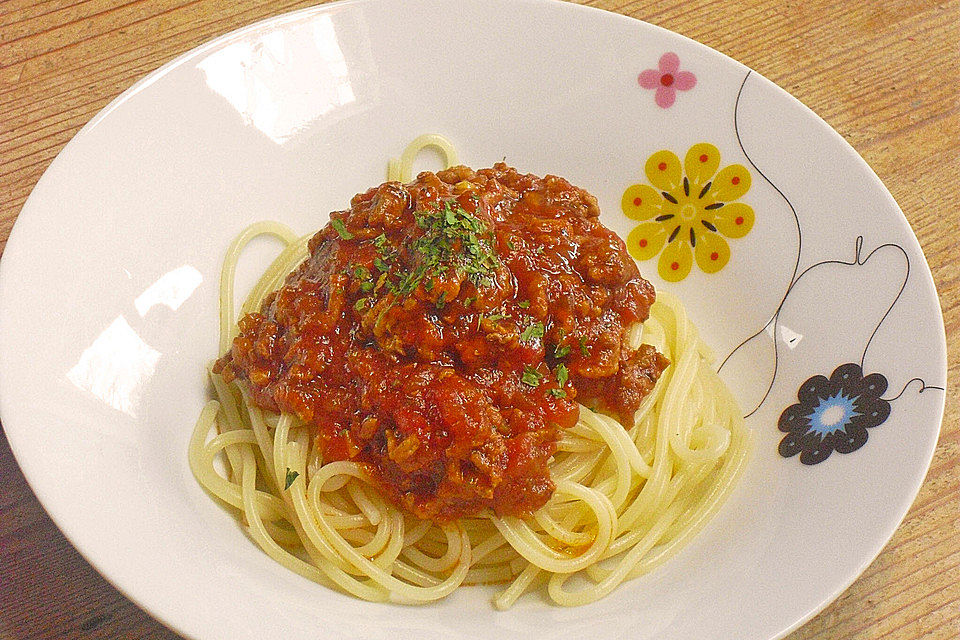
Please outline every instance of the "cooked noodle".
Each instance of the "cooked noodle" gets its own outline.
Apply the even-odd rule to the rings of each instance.
[[[555,603],[570,606],[596,601],[624,581],[646,573],[671,557],[703,527],[729,494],[747,458],[749,439],[737,403],[711,366],[712,356],[677,299],[661,290],[646,323],[631,328],[630,344],[650,343],[671,361],[629,425],[581,406],[577,425],[563,432],[549,468],[557,489],[547,504],[528,518],[498,517],[491,513],[440,524],[419,520],[384,498],[362,465],[348,460],[324,463],[312,446],[312,429],[292,414],[278,414],[256,407],[238,379],[228,384],[211,372],[216,397],[202,411],[190,441],[189,462],[195,476],[205,489],[238,512],[250,536],[274,560],[303,576],[367,600],[418,603],[441,599],[463,584],[503,583],[507,586],[494,597],[495,607],[506,610],[526,591],[543,583]],[[266,296],[281,286],[287,274],[308,257],[307,242],[280,223],[260,222],[248,228],[232,243],[222,269],[220,291],[220,354],[230,349],[239,315],[258,310]],[[242,249],[251,239],[267,233],[287,244],[256,284],[236,315],[233,310],[233,277]],[[440,136],[420,136],[390,168],[390,178],[408,180],[413,159],[425,145],[440,147],[448,166],[456,162],[453,147]]]

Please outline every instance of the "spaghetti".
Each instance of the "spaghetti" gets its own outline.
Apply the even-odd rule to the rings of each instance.
[[[606,595],[618,585],[663,563],[697,533],[728,496],[745,462],[750,443],[736,401],[711,367],[712,357],[677,299],[661,291],[646,323],[630,326],[627,342],[635,349],[643,343],[652,345],[672,362],[640,405],[631,424],[622,424],[609,415],[581,406],[576,425],[563,431],[548,468],[556,489],[545,505],[527,517],[497,516],[489,511],[444,522],[418,519],[385,497],[366,466],[350,460],[324,461],[314,445],[312,427],[293,414],[269,412],[257,406],[244,382],[210,374],[216,397],[202,410],[189,444],[189,463],[198,481],[215,497],[238,511],[250,536],[271,558],[307,578],[367,600],[421,603],[443,598],[460,585],[497,583],[507,585],[493,598],[496,608],[507,609],[525,592],[541,584],[555,603],[568,606],[589,603]],[[244,246],[257,235],[273,235],[287,245],[254,286],[237,315],[255,312],[309,254],[308,242],[280,223],[261,222],[245,230],[231,245],[220,276],[220,354],[226,353],[237,334],[232,277]],[[439,146],[449,165],[455,163],[452,146],[440,137],[420,136],[398,162],[390,161],[390,178],[408,179],[412,160],[424,145]]]

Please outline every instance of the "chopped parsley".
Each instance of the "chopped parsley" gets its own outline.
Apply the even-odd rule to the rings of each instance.
[[[482,313],[479,313],[477,319],[477,330],[480,331],[482,321],[485,319],[491,322],[496,322],[507,317],[506,315],[501,313],[497,313],[486,316]]]
[[[468,297],[464,299],[463,303],[464,307],[470,306],[476,299],[475,297]]]
[[[554,351],[554,357],[558,359],[566,357],[570,353],[571,349],[568,345],[557,345]]]
[[[364,297],[356,300],[353,306],[354,310],[358,312],[362,312],[366,307],[369,302],[369,298]]]
[[[412,249],[419,255],[420,264],[401,281],[400,294],[406,294],[412,291],[426,276],[444,272],[452,266],[460,274],[464,274],[476,286],[492,283],[491,274],[500,264],[492,248],[490,232],[480,219],[468,212],[455,202],[445,201],[438,208],[415,212],[416,223],[425,233],[413,243]]]
[[[353,238],[354,234],[347,230],[345,225],[342,220],[335,218],[331,218],[330,223],[331,225],[343,240],[349,240]]]
[[[509,249],[514,250],[516,249],[516,244],[515,246],[514,242],[510,239],[507,240],[507,245]]]
[[[586,339],[584,336],[579,336],[579,342],[580,352],[584,357],[589,356],[589,351],[585,343]]]
[[[399,296],[405,296],[412,292],[422,280],[427,269],[421,264],[418,268],[405,274],[401,277],[399,283],[391,290]]]
[[[378,248],[376,249],[381,249],[385,246],[387,242],[387,238],[385,234],[382,233],[373,239],[374,245]]]
[[[290,467],[286,469],[285,483],[284,490],[288,490],[299,475],[299,472],[291,470]]]
[[[369,280],[364,280],[366,281],[361,282],[360,287],[361,291],[365,292],[369,292],[374,289],[375,283]]]
[[[441,308],[445,305],[447,293],[446,289],[439,294],[435,304],[437,309]]]
[[[566,390],[557,388],[553,388],[548,391],[553,396],[559,398],[565,398],[567,395]]]
[[[386,272],[389,270],[389,266],[382,258],[378,257],[374,259],[374,266],[381,272]]]
[[[545,331],[544,324],[537,322],[526,327],[521,334],[520,339],[525,342],[535,338],[542,338]]]
[[[555,372],[556,378],[558,383],[561,388],[565,386],[567,382],[569,377],[569,373],[567,367],[561,363],[556,368]]]
[[[529,366],[525,366],[524,372],[521,377],[521,381],[528,386],[535,387],[539,386],[540,382],[543,377],[543,375]]]
[[[525,309],[529,308],[531,303],[529,302],[531,301],[522,301],[518,303],[518,307]]]

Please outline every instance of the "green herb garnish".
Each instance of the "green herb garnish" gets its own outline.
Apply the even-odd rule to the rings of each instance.
[[[354,310],[358,312],[362,312],[369,302],[369,298],[364,297],[356,300],[353,306]]]
[[[286,469],[285,483],[284,490],[288,490],[293,483],[299,475],[299,472],[291,470],[290,467]]]
[[[342,239],[349,240],[353,238],[354,234],[347,230],[345,225],[342,220],[335,218],[331,218],[330,223],[331,225]]]
[[[524,372],[521,377],[521,381],[529,386],[534,387],[538,387],[543,376],[543,375],[534,369],[525,365]]]
[[[445,305],[447,293],[446,289],[440,293],[437,299],[435,304],[437,309],[441,309]]]
[[[561,388],[565,386],[567,382],[569,377],[569,373],[567,367],[561,363],[556,368],[555,372],[556,378],[558,383]]]
[[[389,270],[389,266],[382,258],[378,257],[374,259],[374,266],[381,272],[386,272]]]
[[[567,395],[566,390],[557,388],[553,388],[548,391],[553,396],[559,398],[565,398]]]
[[[554,352],[554,357],[558,359],[562,358],[566,356],[570,353],[571,349],[568,345],[557,345]]]
[[[525,342],[535,338],[542,338],[545,331],[544,324],[537,322],[526,327],[521,334],[520,339]]]
[[[495,322],[507,317],[506,315],[501,313],[497,313],[486,316],[484,314],[480,313],[477,318],[477,330],[480,331],[482,321],[485,319],[491,322]]]
[[[468,212],[455,202],[445,201],[437,208],[414,212],[417,224],[425,233],[413,243],[412,249],[419,255],[419,265],[403,277],[398,287],[399,295],[405,295],[413,291],[423,279],[445,271],[452,267],[460,274],[465,275],[476,286],[492,282],[490,275],[500,264],[492,248],[492,236],[481,220]]]
[[[365,292],[369,292],[374,289],[375,283],[369,280],[364,280],[366,281],[361,282],[360,287],[361,291]]]
[[[580,352],[584,357],[589,356],[589,351],[585,343],[586,339],[584,336],[579,336],[579,342]]]
[[[529,308],[531,304],[530,301],[522,301],[518,303],[518,307],[525,309]]]

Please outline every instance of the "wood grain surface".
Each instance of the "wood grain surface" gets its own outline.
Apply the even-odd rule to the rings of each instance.
[[[915,504],[887,547],[854,584],[818,616],[788,637],[792,640],[878,639],[943,640],[960,638],[960,410],[956,380],[960,371],[960,130],[960,0],[809,1],[791,0],[633,1],[595,0],[581,2],[642,19],[698,40],[746,64],[794,94],[842,134],[878,173],[906,214],[923,247],[939,291],[948,336],[949,366],[946,415],[933,463]],[[99,110],[138,79],[174,57],[214,37],[257,20],[317,2],[269,0],[0,0],[0,251],[29,192],[61,148]],[[123,638],[170,639],[177,637],[107,584],[61,535],[32,494],[0,432],[0,640]]]

